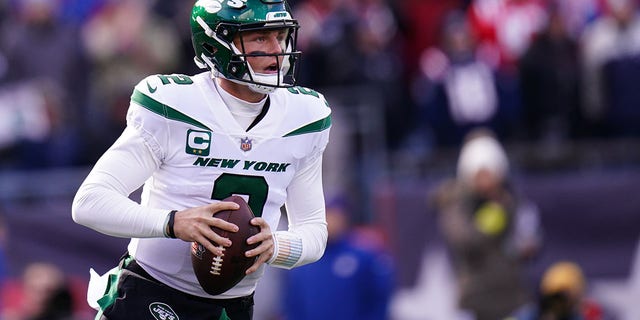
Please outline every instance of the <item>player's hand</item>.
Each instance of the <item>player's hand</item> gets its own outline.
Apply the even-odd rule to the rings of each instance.
[[[257,247],[244,253],[248,257],[253,257],[257,256],[257,259],[251,267],[247,269],[246,274],[250,274],[258,270],[258,268],[272,257],[274,253],[274,246],[271,229],[266,221],[260,217],[251,219],[251,224],[259,227],[261,232],[247,239],[247,243],[250,245],[257,243],[261,243]]]
[[[176,212],[174,220],[174,235],[178,238],[188,242],[196,241],[214,254],[219,256],[223,255],[223,250],[215,245],[220,245],[227,247],[231,245],[231,241],[228,238],[222,237],[213,231],[210,227],[216,227],[231,232],[238,232],[238,226],[221,219],[213,217],[213,213],[226,210],[237,210],[240,206],[233,202],[226,202],[222,201],[203,206],[191,208]]]

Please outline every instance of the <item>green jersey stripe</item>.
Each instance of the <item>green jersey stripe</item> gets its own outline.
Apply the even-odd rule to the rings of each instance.
[[[143,107],[170,120],[174,120],[186,123],[197,127],[203,129],[211,131],[207,126],[192,118],[160,102],[155,100],[144,94],[136,89],[131,96],[131,100],[137,103]]]
[[[331,126],[331,117],[330,115],[325,118],[306,125],[288,133],[283,136],[284,137],[299,135],[308,133],[319,132],[323,131]]]

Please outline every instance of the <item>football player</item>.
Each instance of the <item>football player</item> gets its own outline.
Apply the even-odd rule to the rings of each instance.
[[[297,21],[293,19],[288,3],[278,0],[198,0],[193,7],[190,21],[196,64],[207,71],[191,76],[175,74],[150,76],[140,82],[133,91],[127,117],[127,125],[122,134],[97,162],[78,190],[73,203],[72,213],[74,221],[108,235],[131,238],[127,253],[116,267],[100,278],[93,271],[88,296],[89,303],[99,310],[96,319],[251,319],[253,311],[253,293],[266,265],[288,269],[316,261],[323,255],[327,238],[322,180],[322,154],[328,142],[332,114],[323,95],[311,89],[295,86],[295,73],[300,52],[296,51]],[[236,203],[219,201],[233,194],[244,196],[256,217],[251,222],[262,230],[246,241],[250,244],[259,243],[258,248],[245,252],[248,257],[258,257],[241,282],[226,292],[213,297],[202,290],[192,269],[190,247],[196,241],[218,256],[224,253],[217,245],[230,246],[230,241],[210,230],[213,226],[232,232],[237,231],[237,226],[213,217],[214,212],[238,208]],[[275,231],[284,204],[288,210],[289,230]],[[128,196],[143,185],[140,204],[131,200]]]

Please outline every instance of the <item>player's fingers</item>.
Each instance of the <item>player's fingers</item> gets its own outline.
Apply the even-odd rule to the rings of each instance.
[[[235,210],[239,209],[239,205],[237,203],[229,201],[218,201],[220,202],[216,202],[206,205],[205,208],[210,211],[211,211],[212,214],[220,211],[229,210]]]
[[[203,236],[197,237],[196,242],[204,246],[207,250],[211,252],[215,255],[218,256],[222,256],[225,250],[223,246],[216,243],[212,243],[210,240]]]
[[[268,261],[271,256],[270,254],[263,254],[259,256],[258,257],[254,263],[251,267],[247,269],[246,273],[247,275],[257,271],[260,266]]]
[[[260,266],[263,262],[259,262],[257,260],[251,267],[246,270],[245,274],[248,275],[256,271]]]
[[[260,232],[257,234],[247,239],[247,244],[251,245],[257,243],[262,242],[266,240],[270,240],[272,238],[272,234],[269,226],[267,222],[262,218],[255,218],[251,220],[251,224],[260,227]]]
[[[227,247],[231,246],[232,243],[230,239],[222,236],[217,233],[210,228],[208,227],[204,227],[199,230],[201,235],[205,237],[207,239],[214,242],[214,243]]]
[[[272,241],[272,235],[270,232],[262,231],[261,232],[255,235],[248,238],[247,240],[247,244],[252,245],[256,243],[258,243],[268,241]]]
[[[214,214],[220,211],[229,210],[237,210],[240,206],[234,202],[224,201],[213,203],[205,206],[206,210],[211,212],[211,218],[207,220],[207,224],[211,227],[215,227],[231,232],[237,232],[239,228],[234,224],[228,222],[224,220],[213,217],[213,213]]]
[[[269,225],[264,218],[258,217],[251,219],[250,223],[255,226],[261,227],[260,228],[261,230],[270,229]]]
[[[250,257],[262,255],[266,253],[268,255],[273,254],[273,241],[271,237],[262,241],[260,243],[256,248],[246,251],[245,254],[248,257]]]
[[[233,232],[237,232],[240,228],[236,225],[227,221],[213,217],[212,218],[207,220],[207,225],[210,227],[216,227],[226,231]]]

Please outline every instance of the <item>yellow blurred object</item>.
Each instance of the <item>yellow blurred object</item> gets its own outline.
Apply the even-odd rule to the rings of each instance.
[[[480,207],[476,212],[475,217],[475,224],[477,229],[481,232],[485,234],[493,236],[497,235],[501,233],[505,230],[507,223],[507,216],[505,210],[501,204],[494,202],[488,202]]]
[[[575,297],[579,297],[584,293],[585,287],[585,279],[581,268],[576,264],[571,262],[563,261],[554,264],[548,268],[543,277],[541,284],[541,290],[543,294],[551,294],[561,292],[566,292]]]

